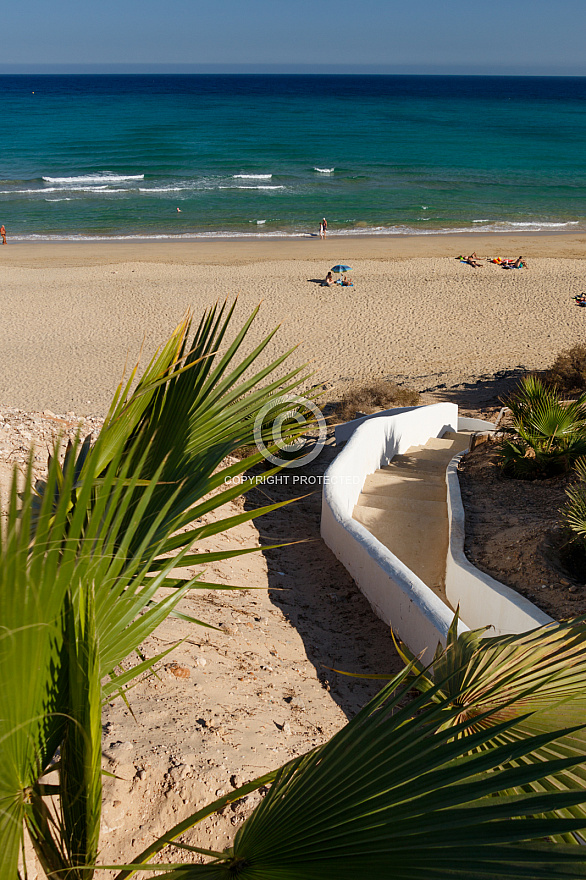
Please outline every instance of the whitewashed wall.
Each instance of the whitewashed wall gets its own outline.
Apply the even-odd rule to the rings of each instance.
[[[471,630],[490,624],[492,629],[486,635],[497,635],[523,632],[551,622],[552,618],[520,594],[481,571],[470,563],[464,553],[465,531],[465,516],[462,502],[457,470],[462,453],[453,458],[448,467],[446,475],[448,493],[449,541],[445,585],[447,598],[454,607],[459,606],[461,616]]]
[[[398,409],[364,418],[340,427],[336,432],[337,442],[349,441],[325,473],[322,500],[321,534],[325,542],[350,573],[380,618],[387,622],[415,653],[425,652],[424,659],[430,662],[438,642],[444,643],[454,613],[425,584],[361,524],[351,518],[367,476],[413,445],[425,444],[430,437],[441,437],[446,431],[491,429],[492,424],[481,420],[459,419],[456,404],[442,403],[424,407]],[[450,538],[446,575],[446,592],[452,607],[460,607],[459,631],[491,625],[487,635],[525,631],[550,621],[549,617],[522,596],[477,570],[464,556],[464,516],[457,474],[458,455],[450,463],[447,473]]]
[[[430,663],[438,641],[444,642],[454,613],[421,580],[359,523],[352,519],[352,512],[367,476],[413,445],[423,444],[431,437],[439,437],[447,431],[457,431],[458,417],[457,405],[442,403],[430,406],[398,410],[392,415],[364,420],[351,434],[350,439],[326,472],[323,490],[321,531],[324,541],[351,574],[379,617],[389,624],[415,653],[425,651],[424,660]],[[460,630],[468,628],[463,623]]]

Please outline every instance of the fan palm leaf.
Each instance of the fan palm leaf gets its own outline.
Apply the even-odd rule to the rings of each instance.
[[[71,879],[89,876],[81,867],[94,862],[97,854],[101,801],[101,680],[124,655],[125,648],[138,646],[134,640],[152,631],[191,586],[190,580],[161,602],[153,601],[159,579],[167,577],[178,560],[171,559],[156,577],[127,557],[130,538],[125,516],[136,492],[136,480],[116,458],[98,480],[91,470],[79,493],[72,517],[69,500],[74,478],[74,455],[62,473],[55,456],[49,469],[48,488],[37,520],[33,543],[29,543],[32,496],[30,466],[19,511],[16,504],[16,475],[13,482],[12,496],[0,547],[0,610],[3,625],[0,642],[0,805],[1,824],[0,877],[14,878],[25,820],[45,870],[69,870]],[[61,749],[59,792],[61,810],[49,820],[37,780],[46,772],[59,745]],[[52,500],[58,474],[64,478],[56,507]],[[157,474],[144,492],[146,505],[157,484]],[[111,600],[116,608],[105,615],[104,609]],[[134,527],[141,521],[139,507]]]
[[[565,523],[581,542],[583,546],[586,546],[586,458],[581,458],[576,461],[575,470],[579,481],[574,485],[570,486],[566,491],[568,501],[563,511],[563,518]]]
[[[30,518],[30,495],[19,519],[17,496],[17,474],[15,470],[12,481],[9,507],[0,539],[0,842],[0,876],[13,878],[22,842],[22,828],[31,790],[56,750],[63,735],[65,702],[61,697],[64,680],[60,663],[64,641],[61,613],[66,596],[66,585],[51,576],[39,582],[39,574],[49,569],[52,560],[46,558],[44,566],[37,557],[33,568],[30,561],[27,522]],[[56,476],[52,473],[48,481],[48,489],[53,490]],[[32,480],[32,464],[30,460],[25,481]]]
[[[563,402],[555,391],[549,388],[536,376],[528,376],[523,379],[517,393],[507,402],[512,416],[513,428],[508,431],[513,437],[506,437],[501,444],[501,454],[505,471],[517,476],[544,475],[568,470],[578,456],[586,454],[586,395],[582,395],[575,401]]]
[[[445,721],[446,726],[461,725],[461,735],[466,736],[477,731],[481,725],[489,734],[494,725],[509,719],[514,725],[503,736],[510,741],[552,731],[561,725],[569,725],[586,717],[586,622],[583,618],[562,622],[553,622],[526,633],[488,638],[485,630],[470,631],[457,636],[457,615],[449,631],[445,650],[438,647],[432,671],[425,672],[405,646],[399,647],[406,663],[414,663],[419,670],[418,687],[432,692],[434,682],[442,680],[441,696],[456,712]],[[579,762],[571,770],[527,786],[526,791],[565,790],[581,787],[586,793],[586,768]],[[580,730],[538,750],[538,760],[579,756],[586,752],[586,734]],[[559,811],[561,815],[586,816],[583,806]],[[582,842],[581,836],[567,839]]]
[[[184,581],[172,577],[173,568],[182,564],[189,548],[185,546],[176,556],[160,559],[168,541],[164,535],[154,544],[152,537],[160,525],[155,518],[132,556],[129,547],[159,481],[160,469],[146,487],[129,523],[126,515],[134,503],[140,467],[130,473],[132,456],[113,458],[106,472],[98,476],[89,469],[79,489],[73,514],[69,503],[77,444],[62,475],[55,455],[50,466],[46,493],[34,533],[33,543],[29,544],[32,491],[29,480],[22,495],[22,509],[12,502],[0,554],[0,609],[4,626],[0,643],[0,672],[2,708],[0,723],[0,839],[11,843],[0,850],[0,876],[14,878],[24,819],[45,871],[67,871],[70,880],[92,877],[86,866],[96,862],[101,806],[101,704],[160,658],[163,653],[120,675],[114,669],[170,614],[187,591],[197,584],[196,577]],[[61,749],[58,814],[49,818],[38,780],[48,770],[58,745]],[[64,478],[56,508],[52,501],[58,473]],[[163,584],[176,589],[158,601],[157,592]],[[101,438],[97,438],[97,455],[89,460],[98,467]],[[165,506],[158,513],[161,520],[167,515]],[[157,570],[153,572],[153,560],[158,557]],[[16,499],[16,481],[12,493]]]
[[[327,743],[281,768],[267,796],[238,832],[231,850],[216,854],[212,864],[174,866],[161,875],[168,880],[209,877],[249,880],[342,880],[373,875],[401,880],[445,880],[448,876],[471,880],[494,878],[548,878],[586,876],[586,853],[580,848],[545,843],[547,837],[585,828],[586,817],[560,819],[551,813],[583,803],[586,794],[582,789],[509,795],[509,790],[534,783],[545,775],[572,768],[581,758],[534,760],[535,754],[559,737],[573,735],[572,729],[495,743],[483,725],[463,738],[465,726],[457,720],[458,711],[441,696],[449,682],[434,685],[414,700],[407,700],[413,682],[409,667],[385,686],[379,695]],[[492,732],[503,737],[515,725],[515,718],[497,723]],[[120,873],[119,880],[136,873],[138,865]]]

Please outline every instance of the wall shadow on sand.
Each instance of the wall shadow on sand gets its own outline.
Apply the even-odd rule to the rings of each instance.
[[[500,371],[491,375],[484,376],[475,381],[463,382],[456,386],[448,387],[441,385],[429,389],[422,394],[422,402],[427,403],[443,401],[455,403],[459,406],[462,415],[472,410],[475,415],[479,415],[477,411],[486,408],[500,408],[505,400],[516,390],[521,380],[529,371],[520,366],[512,369]]]
[[[302,638],[307,655],[324,687],[350,719],[379,690],[384,682],[350,678],[331,671],[332,667],[355,673],[397,673],[403,665],[394,648],[389,628],[378,618],[346,570],[326,546],[320,536],[321,488],[320,478],[338,450],[327,444],[316,460],[301,468],[288,468],[279,475],[279,479],[252,490],[247,494],[246,508],[251,509],[275,501],[298,499],[283,509],[276,510],[257,521],[261,547],[287,541],[303,541],[287,547],[262,551],[267,561],[270,600],[280,609]]]

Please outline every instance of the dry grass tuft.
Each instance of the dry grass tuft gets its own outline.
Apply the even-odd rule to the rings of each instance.
[[[545,378],[548,383],[552,385],[560,392],[568,394],[583,393],[586,389],[586,344],[577,344],[571,348],[560,352],[551,368],[546,373]]]
[[[335,405],[334,410],[335,416],[342,421],[348,421],[355,418],[357,412],[369,414],[376,411],[395,407],[412,406],[418,405],[420,398],[420,393],[406,388],[402,388],[393,382],[381,379],[371,381],[366,384],[355,386],[349,389]]]

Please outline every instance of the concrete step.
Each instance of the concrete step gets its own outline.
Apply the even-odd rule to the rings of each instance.
[[[454,454],[468,447],[471,434],[466,432],[449,432],[440,438],[431,438],[424,444],[409,447],[403,454],[412,455],[424,450],[454,450]]]
[[[408,455],[416,454],[424,449],[425,447],[421,445],[417,446],[412,446],[405,450],[403,454]]]
[[[448,528],[447,513],[444,506],[444,516],[426,514],[417,509],[401,512],[396,515],[390,515],[388,511],[365,506],[356,506],[352,516],[367,528],[371,534],[393,553],[425,583],[431,588],[446,602],[444,587],[445,569],[448,541]]]
[[[427,500],[437,502],[445,502],[447,493],[445,483],[428,482],[410,478],[392,477],[396,482],[387,481],[375,491],[368,491],[364,489],[356,503],[370,505],[374,507],[379,506],[378,500],[383,499],[385,507],[387,500],[391,506],[394,500],[405,498],[416,500]]]
[[[418,512],[422,515],[442,517],[446,510],[445,500],[439,499],[430,499],[426,497],[415,498],[411,493],[393,496],[372,494],[368,495],[361,494],[355,507],[368,507],[386,511],[388,515],[399,514],[403,512]]]
[[[444,450],[453,447],[455,442],[453,438],[444,437],[438,438],[431,438],[420,448],[425,449],[433,449]]]
[[[428,462],[434,462],[443,467],[447,467],[447,465],[455,453],[453,452],[451,447],[446,447],[442,448],[424,448],[412,454],[406,453],[402,455],[398,455],[393,458],[391,463],[397,460],[411,460],[415,462],[425,461]]]
[[[445,496],[445,479],[443,475],[437,476],[434,474],[419,474],[411,473],[403,468],[394,468],[388,466],[367,476],[363,488],[363,493],[381,494],[384,495],[389,490],[399,485],[422,486],[441,486]]]
[[[459,448],[455,451],[460,451],[467,448],[470,442],[471,437],[474,432],[468,431],[463,431],[453,432],[449,431],[444,434],[442,439],[448,439],[454,442],[455,446]]]
[[[432,467],[424,465],[418,475],[416,465],[416,459],[403,459],[395,457],[389,464],[378,469],[375,473],[383,475],[396,475],[404,479],[410,479],[429,480],[433,482],[445,483],[445,471],[437,469],[433,464]]]
[[[407,455],[396,455],[386,468],[399,469],[424,474],[439,474],[444,478],[446,466],[449,459],[433,457],[429,459],[421,457],[424,453],[420,453],[420,455],[412,457]]]

